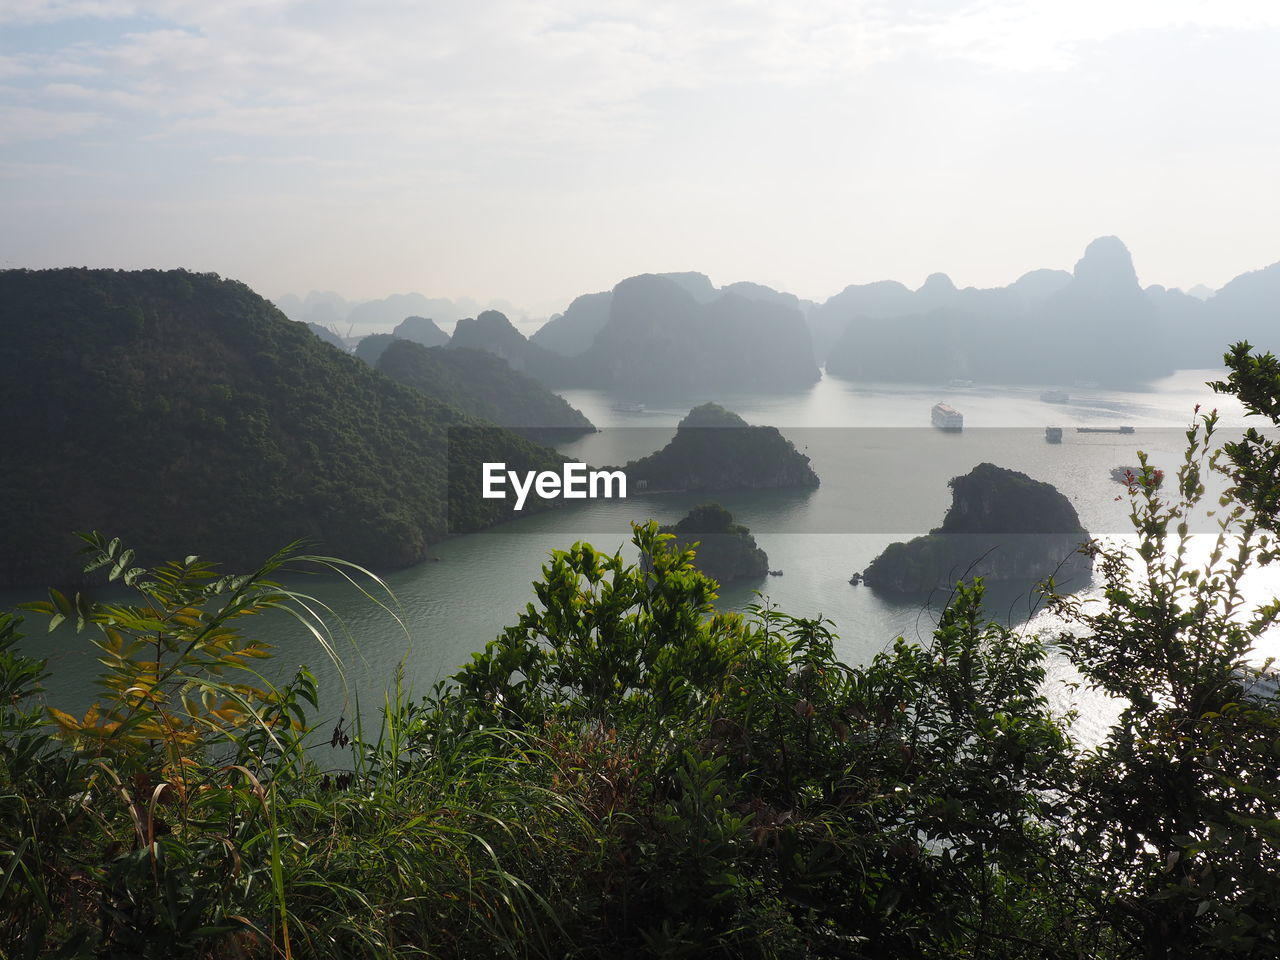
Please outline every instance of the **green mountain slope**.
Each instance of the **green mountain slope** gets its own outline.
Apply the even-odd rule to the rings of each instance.
[[[503,358],[484,351],[464,348],[427,347],[399,338],[386,347],[377,361],[377,368],[388,376],[441,402],[449,403],[468,414],[533,437],[569,432],[577,434],[594,431],[594,426],[582,413],[533,379],[512,369]]]
[[[556,469],[563,458],[502,430],[464,429],[450,447],[449,427],[478,424],[452,408],[392,381],[358,359],[334,350],[245,286],[208,273],[62,269],[0,272],[0,407],[6,415],[0,425],[5,467],[0,474],[0,582],[34,582],[67,575],[77,544],[72,531],[94,529],[120,535],[149,556],[205,553],[235,564],[259,559],[293,538],[311,539],[324,551],[374,566],[401,566],[422,559],[427,544],[452,532],[475,529],[509,516],[508,502],[480,499],[479,463],[499,459],[518,469]]]

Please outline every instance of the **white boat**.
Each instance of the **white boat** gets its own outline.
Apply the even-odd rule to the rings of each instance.
[[[932,425],[946,431],[961,431],[963,427],[963,415],[948,404],[940,402],[933,406],[931,414]]]

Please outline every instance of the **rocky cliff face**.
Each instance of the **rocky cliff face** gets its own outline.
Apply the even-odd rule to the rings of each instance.
[[[506,316],[497,311],[485,311],[475,318],[465,318],[458,321],[449,344],[449,348],[463,348],[484,350],[502,358],[515,370],[523,372],[527,366],[530,349],[528,341],[514,326]]]
[[[394,328],[393,333],[396,337],[417,343],[427,347],[445,346],[449,341],[449,336],[431,319],[420,316],[408,316]]]
[[[940,528],[933,530],[934,534],[1063,534],[1089,536],[1069,500],[1050,484],[1035,480],[1023,473],[982,462],[967,474],[953,478],[949,483],[953,493],[953,500]]]
[[[700,273],[687,272],[645,275],[622,281],[623,300],[616,315],[629,327],[658,329],[668,317],[675,317],[673,339],[684,354],[700,344],[698,338],[706,317],[728,317],[728,334],[737,338],[756,336],[758,331],[737,328],[745,325],[740,318],[753,316],[751,309],[740,306],[744,302],[763,302],[780,309],[754,314],[780,319],[784,326],[793,326],[795,315],[804,316],[815,304],[763,285],[743,281],[716,288],[707,276]],[[565,356],[577,356],[588,350],[613,317],[614,290],[577,296],[563,314],[552,318],[530,337],[530,342]],[[812,374],[812,365],[806,356],[800,382]],[[713,308],[700,318],[696,309],[699,305]],[[580,377],[590,378],[587,370]],[[781,376],[795,377],[793,372]]]
[[[608,322],[612,294],[608,291],[582,295],[574,299],[564,313],[553,317],[530,337],[530,342],[565,356],[576,356],[589,348],[594,337]]]
[[[448,349],[469,349],[485,351],[501,358],[514,370],[533,378],[544,385],[558,385],[572,378],[566,370],[567,359],[529,341],[500,311],[486,310],[476,317],[460,319],[448,344]]]
[[[817,487],[820,481],[806,457],[774,427],[749,425],[737,415],[715,404],[706,404],[693,410],[680,423],[675,437],[661,450],[641,460],[628,463],[625,468],[631,489],[653,491],[710,491]]]
[[[980,577],[990,581],[1038,581],[1052,576],[1057,584],[1078,584],[1087,580],[1092,568],[1092,559],[1077,550],[1089,537],[1069,500],[1052,486],[1017,472],[985,463],[950,481],[954,498],[942,525],[928,535],[891,545],[863,572],[863,582],[876,589],[900,594],[950,589],[959,580]]]
[[[1136,300],[1141,292],[1130,252],[1122,241],[1113,235],[1096,238],[1087,246],[1081,259],[1075,264],[1072,281],[1082,290],[1099,299],[1111,298]]]
[[[878,281],[872,283],[848,286],[840,293],[833,296],[810,313],[809,321],[816,358],[825,362],[834,345],[843,338],[852,325],[872,321],[883,321],[916,313],[914,295],[909,288],[895,281]]]
[[[1130,252],[1117,237],[1100,237],[1089,244],[1072,271],[1033,270],[1008,287],[958,290],[944,274],[934,274],[914,293],[897,284],[873,284],[848,288],[812,312],[815,337],[829,373],[850,379],[925,382],[961,377],[996,383],[1068,383],[1078,379],[1096,380],[1112,386],[1130,386],[1164,375],[1185,362],[1188,351],[1170,343],[1185,344],[1194,321],[1181,321],[1162,305],[1186,312],[1183,304],[1149,296],[1141,289]],[[1201,355],[1199,365],[1209,365],[1211,355]]]
[[[711,389],[792,389],[809,385],[819,378],[804,317],[797,307],[725,291],[709,298],[707,284],[678,281],[677,275],[641,275],[620,282],[611,293],[608,322],[597,333],[589,349],[574,360],[581,383],[638,395],[702,392]]]
[[[1131,256],[1124,244],[1116,237],[1102,237],[1091,242],[1075,266],[1072,281],[1052,298],[1028,321],[1032,356],[1037,358],[1031,368],[1042,371],[1044,382],[1069,382],[1074,379],[1091,379],[1113,386],[1124,386],[1164,375],[1173,368],[1160,347],[1162,337],[1155,306],[1140,287]]]

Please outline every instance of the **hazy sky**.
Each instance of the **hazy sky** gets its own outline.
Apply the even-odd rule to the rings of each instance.
[[[1115,233],[1129,245],[1143,283],[1215,285],[1280,259],[1280,2],[1241,0],[860,1],[473,0],[460,2],[317,0],[0,0],[0,266],[184,266],[240,278],[268,296],[326,288],[356,299],[400,292],[507,299],[539,313],[562,309],[571,297],[643,271],[700,270],[720,284],[748,278],[821,301],[850,283],[895,278],[916,287],[930,271],[946,271],[960,285],[1003,285],[1032,267],[1070,268],[1092,237]]]

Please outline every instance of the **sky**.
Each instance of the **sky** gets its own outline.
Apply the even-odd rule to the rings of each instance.
[[[893,278],[914,287],[939,270],[962,286],[1000,286],[1037,267],[1070,269],[1093,237],[1112,234],[1127,242],[1143,284],[1220,286],[1235,275],[1280,261],[1280,4],[1255,0],[840,0],[471,0],[465,4],[423,0],[0,0],[0,268],[57,266],[184,267],[241,279],[268,297],[319,289],[357,300],[413,291],[435,297],[505,299],[536,316],[562,310],[572,298],[642,272],[701,270],[718,285],[746,279],[821,301],[850,284]]]

